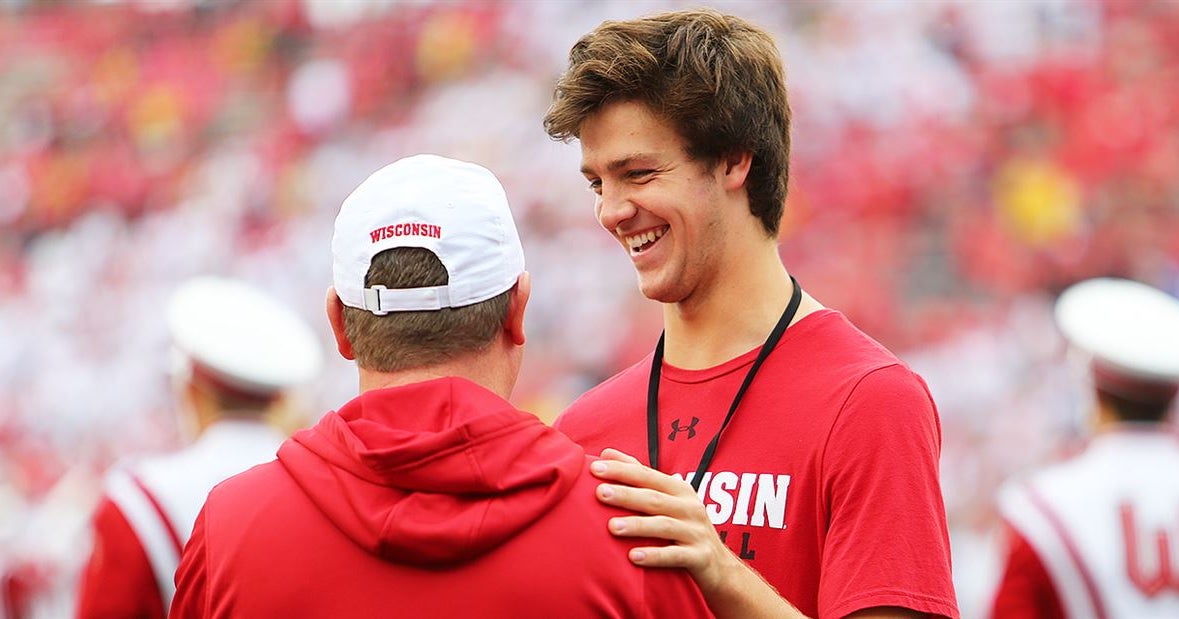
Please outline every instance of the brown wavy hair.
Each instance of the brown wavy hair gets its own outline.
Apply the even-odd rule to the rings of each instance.
[[[791,120],[782,61],[772,37],[764,30],[740,18],[707,9],[668,12],[633,20],[607,21],[583,37],[570,49],[568,69],[556,83],[553,103],[544,119],[545,130],[552,138],[564,141],[579,138],[583,122],[606,104],[618,101],[638,101],[672,124],[688,145],[688,155],[694,159],[714,163],[729,154],[746,151],[752,153],[752,166],[746,183],[752,212],[771,236],[777,235],[787,193]]]

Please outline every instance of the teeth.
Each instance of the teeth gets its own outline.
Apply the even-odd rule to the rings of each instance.
[[[653,242],[663,236],[667,228],[663,227],[651,230],[646,232],[631,236],[623,236],[624,240],[632,251],[637,251],[645,244]],[[616,230],[619,235],[622,236],[620,232]]]

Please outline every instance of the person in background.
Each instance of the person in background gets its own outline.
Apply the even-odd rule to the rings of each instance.
[[[370,175],[344,202],[336,219],[333,241],[333,286],[327,292],[326,311],[340,355],[357,363],[360,395],[310,428],[297,433],[279,448],[278,459],[223,482],[210,493],[182,558],[171,616],[178,619],[210,617],[477,617],[526,619],[560,617],[709,617],[706,606],[688,573],[681,570],[650,572],[631,565],[626,554],[637,543],[610,537],[605,522],[623,512],[597,503],[587,454],[567,437],[507,402],[517,379],[525,343],[524,314],[531,290],[523,253],[505,193],[495,175],[481,166],[432,155],[418,155],[397,161]]]
[[[581,396],[555,424],[591,452],[612,457],[594,464],[607,483],[600,489],[602,501],[648,514],[612,519],[611,530],[620,536],[648,536],[673,541],[672,546],[641,546],[631,556],[639,566],[689,568],[716,614],[735,617],[957,616],[945,512],[939,483],[940,423],[925,382],[887,350],[805,292],[784,267],[778,251],[778,232],[787,190],[791,116],[780,55],[769,33],[742,19],[710,10],[688,10],[602,24],[575,43],[543,124],[551,137],[581,142],[581,172],[595,195],[596,218],[632,261],[642,294],[663,306],[664,333],[651,355]],[[647,469],[625,454],[646,456]]]
[[[167,307],[167,321],[174,347],[174,377],[188,434],[197,436],[191,445],[177,452],[118,464],[107,476],[104,493],[93,517],[93,549],[81,578],[77,610],[78,619],[164,618],[174,592],[174,577],[183,547],[206,496],[215,484],[252,466],[272,459],[285,436],[276,425],[284,393],[318,374],[322,359],[321,346],[309,326],[284,304],[240,281],[203,275],[183,283],[172,296]]]
[[[1085,450],[1075,457],[1010,481],[999,490],[998,505],[1006,526],[1007,546],[1002,575],[993,603],[992,616],[998,619],[1074,619],[1128,617],[1143,619],[1179,617],[1179,436],[1168,417],[1179,390],[1179,299],[1139,282],[1101,277],[1076,284],[1060,295],[1055,308],[1057,324],[1066,341],[1088,358],[1095,400],[1092,420],[1095,434]]]

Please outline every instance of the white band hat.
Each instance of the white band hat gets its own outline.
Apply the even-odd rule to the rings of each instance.
[[[1112,278],[1098,278],[1084,281],[1069,287],[1059,298],[1055,307],[1056,322],[1062,334],[1072,345],[1092,357],[1095,380],[1098,386],[1132,399],[1160,400],[1173,395],[1179,382],[1179,299],[1153,287],[1136,281]]]
[[[322,362],[322,351],[318,340],[309,325],[291,309],[274,298],[243,282],[214,276],[200,276],[185,282],[170,296],[166,316],[174,347],[184,360],[196,364],[226,386],[249,394],[266,395],[306,382],[319,372]]]

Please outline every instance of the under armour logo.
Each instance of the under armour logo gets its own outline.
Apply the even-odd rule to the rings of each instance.
[[[679,433],[685,431],[688,433],[687,438],[691,439],[696,436],[696,432],[695,428],[700,419],[696,417],[692,417],[689,425],[682,427],[679,419],[673,420],[671,423],[672,432],[668,435],[668,440],[675,441]]]

